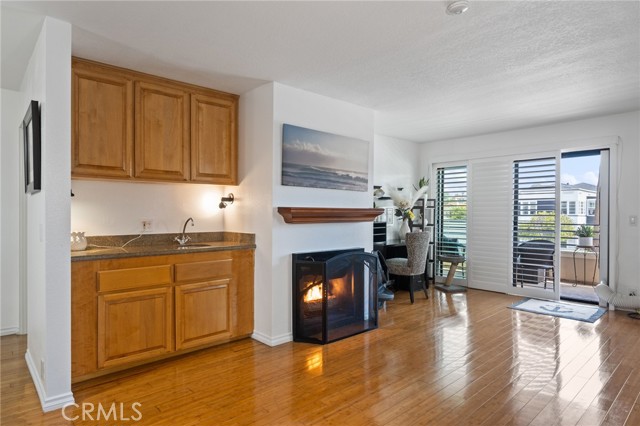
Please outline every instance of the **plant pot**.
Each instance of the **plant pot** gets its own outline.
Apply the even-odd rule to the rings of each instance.
[[[578,240],[578,245],[581,246],[588,247],[592,247],[593,245],[593,237],[579,237]]]

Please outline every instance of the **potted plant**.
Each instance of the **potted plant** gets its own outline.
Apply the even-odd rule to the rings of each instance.
[[[575,232],[576,236],[578,235],[579,239],[578,245],[580,246],[589,247],[593,246],[593,227],[582,224],[584,225],[579,225]]]

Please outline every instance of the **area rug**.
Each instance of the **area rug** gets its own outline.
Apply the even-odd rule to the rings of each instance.
[[[508,308],[539,314],[547,315],[592,323],[599,319],[606,311],[606,309],[595,306],[562,302],[547,301],[542,300],[526,298],[513,304]]]

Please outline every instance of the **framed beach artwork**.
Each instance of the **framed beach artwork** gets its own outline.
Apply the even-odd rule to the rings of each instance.
[[[369,148],[369,142],[362,140],[309,129],[287,124],[283,124],[282,166],[282,184],[288,186],[310,187],[356,191],[364,192],[368,190]]]

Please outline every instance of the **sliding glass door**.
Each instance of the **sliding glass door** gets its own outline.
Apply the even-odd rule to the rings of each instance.
[[[467,241],[467,165],[438,167],[436,177],[436,216],[435,231],[436,253],[440,256],[461,256],[466,257]],[[436,256],[436,281],[441,282],[448,274],[451,263],[440,261]],[[465,261],[455,272],[454,279],[456,284],[465,284],[467,277]]]
[[[567,152],[562,154],[561,169],[563,177],[561,187],[561,205],[560,209],[562,233],[561,246],[561,261],[563,265],[560,283],[560,295],[562,299],[591,303],[597,303],[599,300],[592,288],[601,281],[608,282],[609,234],[609,149],[597,150]],[[582,244],[575,232],[579,226],[584,234],[592,234],[592,241],[583,240]]]
[[[438,255],[465,255],[465,268],[457,272],[456,277],[471,288],[552,300],[559,300],[562,290],[581,280],[590,283],[607,279],[609,251],[609,153],[608,149],[596,150],[600,158],[595,169],[600,174],[590,188],[580,182],[569,185],[560,159],[585,154],[581,153],[542,152],[535,155],[515,155],[472,159],[461,165],[435,164],[432,178],[436,185],[436,209],[435,236]],[[594,233],[594,247],[588,247],[587,254],[578,249],[577,226],[581,224],[592,226]],[[448,272],[447,262],[436,262],[436,277],[442,279]],[[589,193],[582,198],[571,199],[568,189]],[[584,220],[574,220],[574,216],[584,216]],[[593,293],[592,285],[588,290]]]
[[[559,298],[559,247],[560,225],[557,210],[559,195],[559,163],[556,157],[519,160],[513,161],[512,171],[513,199],[511,216],[512,226],[512,268],[511,293],[528,296],[555,300]]]

